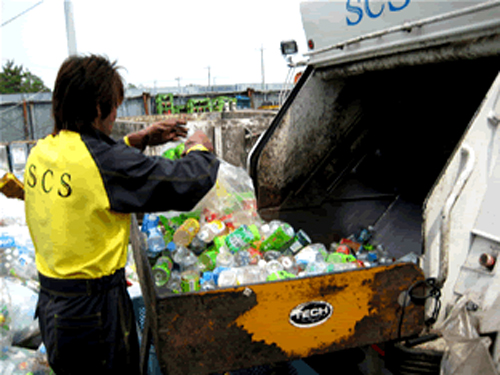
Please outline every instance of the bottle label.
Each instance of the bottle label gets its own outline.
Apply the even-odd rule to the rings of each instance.
[[[299,250],[300,250],[305,246],[297,240],[294,240],[289,247],[289,249],[293,255],[297,254]]]
[[[217,256],[219,252],[215,250],[208,250],[201,254],[199,257],[200,262],[205,266],[207,270],[211,271],[215,268]]]
[[[14,238],[10,236],[9,236],[4,235],[0,236],[0,248],[10,248],[15,246],[15,242]]]
[[[190,275],[186,275],[182,276],[181,283],[181,288],[182,292],[188,292],[199,291],[200,289],[200,281],[199,276],[197,276],[193,274],[188,274]]]
[[[271,250],[279,250],[285,246],[293,238],[285,233],[285,231],[280,227],[274,231],[267,239],[262,242],[260,249],[263,252]]]
[[[178,228],[174,234],[173,239],[175,243],[186,246],[190,244],[194,237],[198,233],[199,229],[199,222],[194,218],[189,218]]]
[[[234,253],[242,249],[247,246],[253,241],[254,237],[253,233],[250,231],[246,225],[242,225],[236,230],[230,234],[226,237],[225,242],[230,251]]]

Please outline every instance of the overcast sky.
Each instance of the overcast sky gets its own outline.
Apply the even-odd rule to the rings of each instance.
[[[280,51],[280,41],[296,39],[300,52],[305,53],[307,49],[300,14],[300,0],[179,0],[72,0],[78,53],[104,54],[124,68],[121,73],[127,83],[149,87],[177,86],[179,76],[181,86],[190,84],[207,85],[210,66],[211,84],[262,83],[261,64],[261,45],[263,49],[265,83],[281,83],[285,80],[288,69]],[[40,2],[40,0],[2,0],[1,14],[2,24],[7,23],[1,27],[1,50],[2,66],[9,60],[14,60],[17,65],[22,65],[41,78],[51,90],[59,67],[68,54],[64,6],[64,0],[46,0],[26,13],[9,22],[15,16]]]

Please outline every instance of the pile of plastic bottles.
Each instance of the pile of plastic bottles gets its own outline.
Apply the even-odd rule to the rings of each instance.
[[[329,248],[320,243],[313,243],[308,235],[302,230],[295,231],[293,227],[287,223],[279,220],[249,224],[235,225],[231,217],[219,218],[208,217],[201,212],[194,211],[169,218],[162,215],[145,214],[141,230],[145,233],[147,252],[156,285],[174,293],[189,292],[235,286],[336,272],[393,263],[395,259],[389,256],[382,246],[375,246],[369,243],[371,232],[367,229],[362,230],[357,234],[343,239],[338,243],[332,243]]]
[[[256,212],[256,202],[252,182],[245,170],[222,162],[216,185],[191,212],[172,212],[161,214],[146,214],[143,219],[141,230],[144,234],[148,256],[156,285],[175,293],[211,290],[222,287],[229,287],[336,272],[389,263],[394,261],[381,245],[375,246],[371,244],[372,234],[371,228],[362,230],[327,247],[320,243],[313,243],[308,235],[302,229],[297,230],[287,223],[279,220],[264,222]]]
[[[16,199],[9,199],[0,193],[0,375],[48,375],[53,373],[48,364],[45,348],[41,342],[38,320],[34,320],[34,315],[38,298],[39,284],[35,261],[35,251],[24,218],[24,202]]]

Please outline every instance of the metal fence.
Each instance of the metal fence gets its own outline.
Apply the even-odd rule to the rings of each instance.
[[[51,132],[53,125],[51,118],[51,93],[39,93],[35,94],[18,94],[0,95],[0,142],[8,142],[22,140],[30,140],[39,138]]]
[[[44,137],[52,132],[54,124],[52,113],[52,93],[41,93],[37,94],[18,94],[0,95],[0,143],[6,143],[24,140],[36,140]],[[123,117],[145,115],[146,113],[145,105],[152,109],[154,105],[153,99],[148,95],[142,96],[127,97],[118,109],[117,117]]]
[[[34,94],[12,94],[0,95],[0,143],[5,143],[28,140],[36,140],[44,137],[52,132],[54,124],[52,113],[52,93],[38,93]],[[140,95],[131,96],[127,95],[123,103],[118,109],[117,118],[125,118],[130,117],[156,114],[156,105],[155,98],[148,93],[144,93]],[[252,92],[251,107],[256,108],[270,103],[275,104],[278,102],[279,92],[275,91],[265,91],[261,92]],[[180,95],[175,99],[179,102],[186,102],[190,96]],[[225,95],[231,95],[242,94],[241,92],[232,92]],[[208,93],[204,95],[209,96],[214,93]],[[197,98],[203,95],[196,95]]]

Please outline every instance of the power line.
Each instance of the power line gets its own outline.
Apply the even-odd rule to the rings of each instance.
[[[41,0],[36,4],[29,8],[17,15],[7,21],[3,23],[2,24],[0,27],[2,27],[11,22],[19,17],[23,15],[34,8],[42,3],[43,3],[44,0]]]

